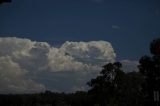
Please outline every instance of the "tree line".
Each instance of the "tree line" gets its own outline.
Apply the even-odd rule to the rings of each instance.
[[[0,96],[0,106],[160,106],[159,100],[160,82],[160,38],[152,41],[150,45],[150,51],[152,55],[150,56],[145,55],[139,59],[139,66],[138,64],[139,71],[137,72],[133,72],[125,73],[122,69],[122,64],[119,62],[109,63],[103,66],[101,71],[99,75],[95,78],[90,80],[87,84],[91,88],[87,91],[78,91],[74,93],[68,93],[70,94],[63,93],[59,93],[48,91],[42,92],[44,93],[28,94],[10,94],[6,95],[2,94]]]

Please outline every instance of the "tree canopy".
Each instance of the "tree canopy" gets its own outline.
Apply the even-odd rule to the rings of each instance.
[[[152,41],[150,45],[150,51],[152,55],[153,56],[148,56],[146,55],[142,57],[141,58],[139,61],[140,65],[138,66],[141,74],[142,74],[145,79],[145,83],[144,81],[142,88],[143,86],[143,94],[145,99],[145,103],[153,106],[156,106],[158,102],[155,99],[155,91],[159,96],[160,86],[160,39],[156,39]]]
[[[100,73],[101,74],[94,79],[91,79],[91,81],[87,83],[91,88],[88,92],[93,102],[93,104],[97,104],[101,106],[116,106],[114,105],[121,106],[139,106],[137,105],[141,104],[141,98],[142,100],[141,94],[140,87],[141,89],[141,84],[143,80],[140,74],[136,72],[125,73],[121,68],[122,68],[122,64],[120,62],[117,62],[113,63],[109,63],[105,65]]]

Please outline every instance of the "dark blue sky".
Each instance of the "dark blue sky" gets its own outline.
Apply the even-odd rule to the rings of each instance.
[[[68,40],[71,41],[81,41],[104,40],[109,41],[113,46],[116,52],[118,60],[127,59],[131,59],[135,60],[139,59],[143,55],[149,53],[149,45],[150,41],[155,38],[160,37],[160,0],[12,0],[12,3],[4,4],[0,4],[0,37],[15,36],[15,37],[28,38],[32,40],[45,41],[50,43],[57,44],[62,43]]]

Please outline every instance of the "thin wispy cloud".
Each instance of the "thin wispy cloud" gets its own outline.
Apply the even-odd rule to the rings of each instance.
[[[129,72],[136,71],[137,73],[138,69],[139,62],[134,60],[121,60],[122,66],[123,64],[123,69],[125,72]]]
[[[115,29],[119,29],[121,28],[117,25],[112,25],[112,28]]]

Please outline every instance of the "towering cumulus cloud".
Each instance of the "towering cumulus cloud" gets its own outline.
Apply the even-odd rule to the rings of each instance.
[[[7,37],[5,38],[0,38],[0,93],[23,93],[38,92],[43,91],[47,89],[59,91],[72,91],[76,90],[85,89],[85,83],[99,71],[101,66],[102,65],[108,62],[114,62],[115,58],[115,54],[113,49],[110,43],[105,41],[101,41],[79,42],[71,42],[67,41],[58,48],[52,46],[45,42],[32,41],[28,39],[25,39],[13,37]]]
[[[93,64],[96,63],[96,65],[99,61],[101,63],[106,62],[104,63],[109,62],[113,62],[115,58],[115,54],[112,47],[110,43],[105,41],[91,41],[89,42],[66,42],[61,46],[60,50],[64,52],[78,60],[82,62]]]

